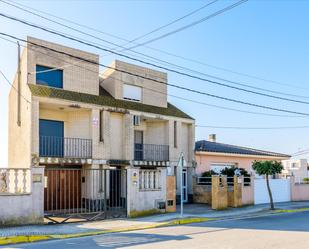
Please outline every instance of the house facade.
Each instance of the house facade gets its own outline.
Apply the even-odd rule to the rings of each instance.
[[[196,172],[197,175],[201,175],[203,172],[213,170],[217,172],[221,170],[226,167],[234,167],[243,168],[247,170],[249,174],[255,174],[252,168],[252,163],[256,160],[260,161],[265,160],[274,160],[279,161],[289,159],[290,157],[289,155],[273,152],[261,150],[245,147],[227,144],[220,143],[216,142],[216,134],[211,134],[208,140],[203,140],[195,142],[195,157],[197,165]]]
[[[167,73],[116,60],[104,72],[99,71],[99,55],[67,47],[28,36],[28,43],[22,54],[18,70],[13,85],[19,92],[12,88],[9,97],[9,167],[13,168],[45,166],[44,209],[52,213],[73,212],[87,212],[115,210],[125,210],[128,214],[146,210],[175,208],[174,192],[180,195],[177,179],[183,175],[187,180],[183,191],[185,200],[189,201],[192,196],[192,179],[194,160],[194,119],[171,104],[167,100]],[[177,161],[181,152],[183,152],[188,165],[181,174],[177,169]]]
[[[307,159],[291,159],[289,160],[283,160],[282,162],[284,169],[282,173],[282,175],[287,176],[294,176],[297,178],[307,178],[308,176],[308,164]]]

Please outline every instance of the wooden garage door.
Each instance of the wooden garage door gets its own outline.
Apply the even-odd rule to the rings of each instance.
[[[79,212],[81,205],[81,166],[76,166],[74,167],[67,168],[55,167],[47,167],[45,171],[45,175],[47,178],[47,182],[46,187],[44,191],[44,211],[58,211],[59,213],[64,212]]]

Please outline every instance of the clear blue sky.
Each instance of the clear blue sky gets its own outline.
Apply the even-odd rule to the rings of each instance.
[[[182,60],[141,47],[138,51],[202,72],[259,87],[308,97],[300,99],[309,101],[309,29],[309,1],[256,1],[252,0],[232,10],[193,27],[150,44],[150,46],[209,64],[292,85],[291,87],[253,79]],[[23,4],[66,18],[127,39],[132,39],[188,13],[203,5],[208,1],[24,1]],[[220,142],[235,144],[286,153],[290,153],[309,148],[309,129],[279,130],[230,130],[203,128],[196,128],[196,139],[206,139],[210,133],[216,133]],[[248,114],[223,110],[192,103],[170,97],[170,101],[194,117],[198,125],[261,127],[259,126],[294,126],[309,125],[309,118],[273,117]],[[169,82],[223,96],[266,105],[298,111],[309,112],[309,105],[285,102],[212,85],[204,82],[169,73]],[[49,40],[100,54],[107,53],[89,47],[6,20],[0,17],[0,30],[24,38],[28,35]],[[0,115],[2,119],[0,126],[0,165],[7,165],[7,131],[8,97],[9,87],[2,77],[0,79]],[[16,70],[16,46],[0,39],[0,67],[11,81]],[[169,93],[212,104],[265,113],[278,113],[219,100],[208,97],[169,88]],[[199,19],[233,2],[222,0],[168,28],[145,38],[146,40]],[[0,2],[0,11],[12,15],[62,31],[73,34],[73,32],[8,6]],[[91,33],[113,42],[123,45],[123,41],[96,33]],[[113,54],[101,58],[101,63],[109,63],[116,58]],[[75,32],[74,35],[86,38]]]

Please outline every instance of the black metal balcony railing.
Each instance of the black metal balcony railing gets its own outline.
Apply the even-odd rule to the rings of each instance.
[[[92,139],[72,138],[63,137],[47,136],[40,136],[39,147],[40,157],[52,157],[75,158],[92,158]]]
[[[169,159],[169,146],[167,145],[146,144],[141,144],[135,143],[134,148],[134,160],[145,161],[168,161]]]

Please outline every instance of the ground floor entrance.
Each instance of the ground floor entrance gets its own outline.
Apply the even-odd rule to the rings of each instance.
[[[103,169],[103,167],[95,168],[88,166],[75,165],[65,166],[56,166],[46,166],[45,171],[44,208],[45,218],[53,222],[64,222],[70,220],[93,220],[117,217],[122,217],[126,216],[127,204],[127,174],[126,170],[120,167],[115,167],[107,169]]]

